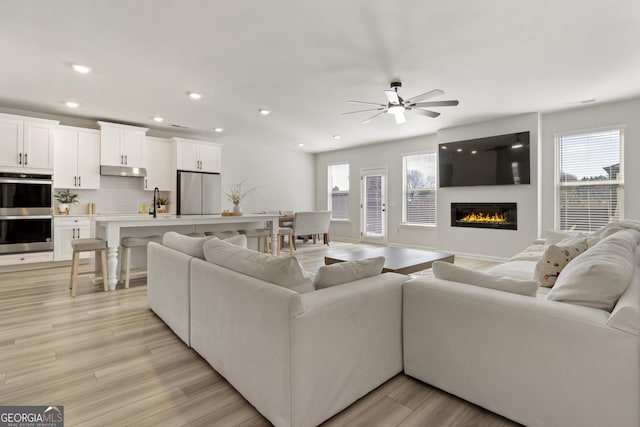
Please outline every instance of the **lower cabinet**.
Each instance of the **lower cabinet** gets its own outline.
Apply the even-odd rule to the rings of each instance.
[[[54,217],[54,261],[72,260],[72,253],[71,240],[90,237],[90,222],[88,218],[82,217]],[[90,252],[80,252],[80,258],[89,258]]]
[[[46,252],[36,252],[30,253],[14,254],[4,255],[0,256],[0,266],[13,266],[21,264],[40,263],[45,262],[49,262],[53,261],[53,253],[50,251]]]

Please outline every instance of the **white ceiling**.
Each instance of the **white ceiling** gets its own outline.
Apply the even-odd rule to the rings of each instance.
[[[143,125],[162,130],[172,130],[171,123],[188,127],[190,135],[229,144],[247,141],[297,149],[296,143],[305,142],[304,151],[314,152],[432,133],[443,128],[519,113],[553,111],[580,106],[580,100],[594,99],[601,103],[640,95],[640,1],[529,0],[439,1],[415,0],[238,0],[234,1],[190,0],[2,0],[0,18],[0,107]],[[384,91],[394,78],[402,81],[401,95],[407,98],[438,87],[446,94],[433,100],[459,99],[460,106],[433,108],[443,114],[435,119],[407,113],[407,123],[398,126],[391,115],[386,114],[365,125],[360,124],[370,113],[340,115],[361,108],[344,102],[351,99],[385,103]],[[88,64],[94,72],[81,76],[70,69],[72,63]],[[205,95],[200,101],[191,101],[185,94],[191,90]],[[71,99],[81,106],[72,111],[63,103]],[[268,117],[257,114],[260,107],[274,111]],[[160,126],[151,120],[152,115],[166,118]],[[226,131],[217,135],[212,128],[223,127]],[[335,133],[343,136],[338,142],[332,138]]]

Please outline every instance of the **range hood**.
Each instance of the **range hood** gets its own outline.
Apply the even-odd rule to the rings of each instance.
[[[145,168],[134,167],[126,166],[118,166],[100,165],[100,175],[105,176],[112,176],[135,177],[147,177],[147,172]]]

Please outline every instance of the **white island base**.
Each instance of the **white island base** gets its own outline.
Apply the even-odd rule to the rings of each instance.
[[[277,256],[278,246],[278,215],[257,214],[238,216],[204,215],[159,215],[155,218],[150,215],[113,216],[107,215],[93,216],[92,221],[94,222],[96,237],[105,239],[108,245],[107,260],[108,284],[109,290],[115,290],[118,280],[118,251],[121,237],[130,236],[146,236],[156,234],[162,234],[168,231],[176,231],[181,233],[265,228],[267,221],[271,223],[272,254]]]

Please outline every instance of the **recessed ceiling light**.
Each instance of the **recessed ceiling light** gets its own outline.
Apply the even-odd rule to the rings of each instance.
[[[270,110],[266,109],[260,109],[258,110],[261,115],[265,115],[265,116],[270,114],[271,112]]]
[[[477,154],[477,150],[473,150],[472,149],[471,154]]]
[[[153,116],[153,120],[157,122],[162,122],[164,119],[161,117],[156,117],[158,116],[154,117]]]
[[[464,151],[460,148],[456,149],[457,152],[461,152]]]
[[[337,135],[333,135],[333,139],[337,140],[341,138],[341,136],[336,134]]]
[[[79,107],[79,104],[75,102],[69,101],[70,102],[65,102],[65,105],[70,108],[75,108]]]
[[[76,72],[84,74],[91,72],[91,68],[87,66],[78,64],[73,64],[72,67]]]
[[[188,92],[188,95],[191,99],[198,100],[202,98],[202,94],[193,92]]]
[[[524,147],[522,143],[516,143],[511,146],[512,149],[516,149]]]
[[[218,133],[220,133],[224,131],[224,129],[219,127],[215,127],[217,128],[214,128],[214,131]]]
[[[298,147],[302,147],[306,144],[302,143],[298,143],[297,145]]]

